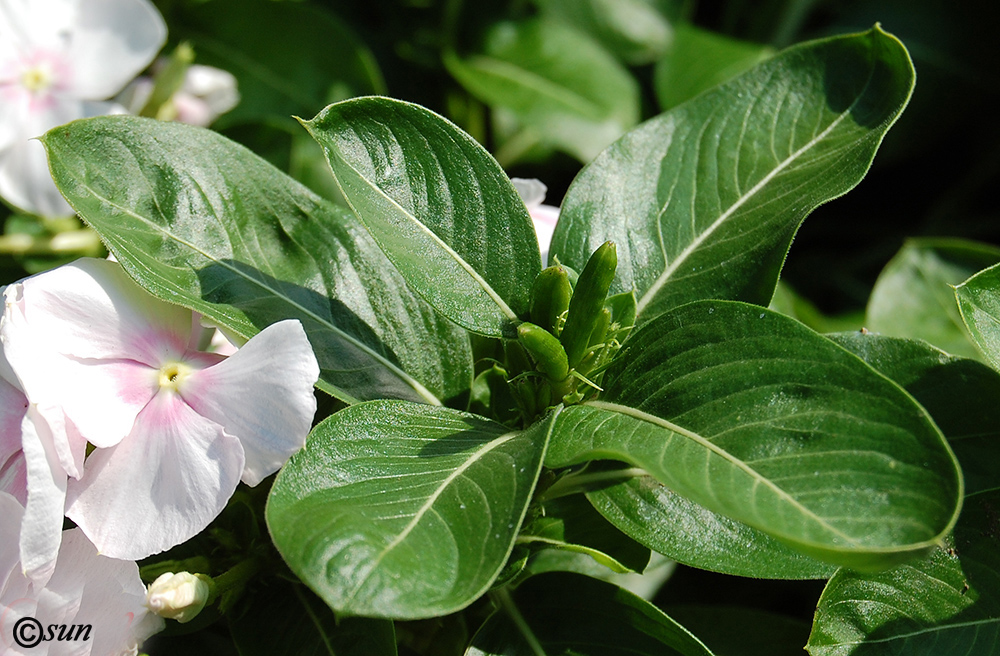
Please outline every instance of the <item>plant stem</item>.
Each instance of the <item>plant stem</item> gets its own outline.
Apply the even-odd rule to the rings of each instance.
[[[535,656],[547,656],[546,652],[519,610],[511,597],[507,588],[503,587],[490,592],[491,596],[494,600],[509,616],[525,639]]]
[[[586,473],[570,474],[557,481],[540,495],[538,500],[542,502],[557,498],[587,491],[596,485],[601,484],[621,482],[648,475],[646,471],[640,468],[631,468]]]

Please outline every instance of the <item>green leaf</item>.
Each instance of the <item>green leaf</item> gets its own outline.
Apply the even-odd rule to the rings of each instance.
[[[466,656],[536,656],[540,654],[586,656],[712,656],[711,652],[696,638],[650,603],[612,584],[576,574],[557,572],[532,577],[517,589],[511,604],[506,604],[490,618],[475,636]],[[516,613],[516,619],[512,619],[511,612]]]
[[[671,42],[673,35],[670,23],[658,9],[656,0],[535,0],[543,16],[569,24],[597,39],[605,47],[627,63],[635,65],[647,64],[659,58]]]
[[[528,543],[534,547],[545,547],[586,554],[598,563],[617,573],[642,572],[650,561],[650,550],[640,545],[617,529],[606,520],[579,494],[546,501],[541,508],[541,514],[526,524],[518,538],[518,543]],[[532,567],[532,572],[539,573],[546,570]]]
[[[445,63],[452,75],[473,95],[491,107],[509,109],[541,142],[558,148],[585,162],[589,161],[639,120],[639,89],[634,79],[612,56],[585,34],[557,22],[537,20],[496,24],[487,35],[483,53],[462,59],[453,53],[446,53]]]
[[[924,342],[857,332],[827,336],[833,341],[862,358],[871,366],[903,387],[925,408],[946,437],[961,465],[967,495],[994,488],[997,483],[1000,439],[1000,374],[980,362],[949,355]]]
[[[393,397],[435,403],[461,394],[472,384],[471,350],[465,333],[440,317],[417,297],[350,213],[322,200],[247,150],[213,132],[185,125],[126,116],[109,116],[77,121],[50,131],[43,138],[55,182],[77,212],[95,229],[129,274],[156,296],[194,309],[245,339],[272,323],[289,317],[301,320],[321,366],[320,387],[345,400]]]
[[[923,339],[950,353],[978,359],[982,357],[970,340],[955,300],[953,287],[980,270],[1000,261],[1000,249],[985,244],[955,239],[914,239],[908,241],[882,271],[871,293],[866,312],[865,327],[874,332],[896,337]]]
[[[1000,526],[998,522],[1000,490],[996,489],[969,496],[952,540],[923,560],[868,577],[842,569],[831,579],[820,599],[807,649],[812,656],[885,656],[903,654],[918,656],[996,655],[1000,638]],[[995,451],[992,463],[999,462]]]
[[[757,529],[709,510],[672,491],[648,475],[609,487],[588,492],[587,497],[599,512],[620,530],[640,543],[681,563],[701,569],[739,576],[773,579],[810,579],[829,578],[838,568],[808,557]]]
[[[331,102],[359,95],[385,92],[385,85],[373,55],[345,23],[329,12],[314,6],[301,3],[264,0],[212,0],[187,10],[178,17],[176,32],[194,43],[198,62],[227,70],[236,76],[241,99],[239,105],[216,122],[215,127],[222,128],[243,123],[278,119],[290,123],[292,115],[311,116]]]
[[[907,104],[914,82],[913,68],[904,46],[877,26],[865,34],[835,37],[794,46],[737,78],[639,126],[606,150],[578,176],[566,194],[551,250],[565,264],[578,270],[597,246],[608,239],[618,244],[619,268],[613,291],[637,290],[639,316],[643,321],[688,301],[710,298],[740,300],[766,305],[772,297],[779,272],[794,233],[807,214],[818,205],[847,192],[863,178],[884,135]]]
[[[1000,265],[987,268],[974,275],[957,287],[955,291],[962,319],[970,332],[975,343],[994,368],[1000,369]]]
[[[674,107],[721,83],[726,81],[773,55],[773,49],[765,45],[737,40],[687,24],[677,25],[672,40],[662,59],[657,63],[654,74],[654,88],[661,106],[666,110]]]
[[[230,632],[241,656],[397,656],[396,640],[392,622],[365,618],[344,618],[338,620],[326,605],[303,585],[272,577],[255,589],[248,608],[243,612],[229,614]]]
[[[536,481],[551,426],[551,419],[518,433],[476,415],[401,401],[374,401],[341,410],[316,427],[302,450],[285,465],[274,483],[265,513],[274,543],[293,571],[339,614],[405,619],[432,617],[459,611],[484,593],[499,574],[512,549]]]
[[[529,310],[531,285],[541,266],[537,240],[525,205],[502,169],[478,143],[450,122],[422,107],[386,98],[362,98],[332,105],[304,125],[323,148],[341,192],[365,226],[417,293],[449,319],[474,332],[495,337],[504,335],[509,323]]]
[[[757,528],[812,557],[860,569],[881,569],[924,553],[945,536],[958,516],[963,482],[954,457],[936,426],[908,394],[846,351],[790,318],[755,306],[723,300],[690,303],[658,317],[633,333],[606,373],[600,399],[567,408],[558,418],[546,459],[547,467],[564,467],[595,459],[621,460],[642,468],[674,491],[707,508]]]

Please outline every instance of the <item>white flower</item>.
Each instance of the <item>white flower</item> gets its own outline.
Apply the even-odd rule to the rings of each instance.
[[[240,100],[236,78],[227,71],[205,65],[192,65],[187,69],[182,86],[158,113],[157,118],[164,120],[175,120],[180,122],[204,127],[210,125],[218,117],[234,108]],[[117,97],[130,113],[137,114],[141,111],[150,97],[154,86],[154,79],[144,76],[136,79]]]
[[[166,28],[161,16],[148,0],[0,0],[0,196],[23,210],[47,216],[65,216],[73,213],[51,180],[44,151],[40,143],[32,140],[52,128],[75,119],[125,111],[119,105],[106,101],[150,63],[165,41]]]
[[[0,533],[7,538],[0,543],[0,640],[4,647],[3,654],[37,654],[87,656],[126,653],[134,654],[144,640],[164,627],[163,619],[148,611],[144,604],[146,591],[141,581],[136,563],[99,556],[96,549],[78,529],[65,531],[54,572],[45,585],[38,585],[23,575],[17,548],[17,537],[22,521],[23,510],[15,498],[0,491]],[[39,640],[50,625],[66,627],[64,636],[76,639],[43,642]]]
[[[6,309],[1,330],[6,354],[27,395],[47,420],[60,417],[96,448],[86,459],[80,479],[68,482],[66,512],[106,556],[135,560],[165,550],[194,536],[222,511],[240,480],[254,486],[277,469],[304,444],[316,406],[313,388],[320,372],[301,323],[290,319],[268,326],[230,357],[196,350],[201,331],[199,318],[189,310],[156,299],[129,279],[117,263],[85,258],[7,287]]]
[[[557,207],[543,204],[548,189],[541,181],[534,179],[511,178],[511,181],[521,197],[528,210],[534,226],[541,253],[541,260],[544,268],[548,259],[551,241],[561,210]]]
[[[205,606],[211,594],[211,588],[205,577],[185,572],[176,573],[168,572],[161,575],[149,586],[146,597],[146,607],[161,617],[173,619],[180,623],[185,623],[195,618]]]

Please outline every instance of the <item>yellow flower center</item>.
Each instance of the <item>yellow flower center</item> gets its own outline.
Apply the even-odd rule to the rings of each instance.
[[[161,388],[167,388],[176,391],[182,383],[182,381],[194,370],[189,366],[180,362],[171,362],[162,366],[159,371],[158,383]]]
[[[48,89],[52,85],[53,79],[53,74],[49,67],[40,65],[36,65],[24,71],[21,76],[21,82],[24,88],[34,93],[42,92]]]

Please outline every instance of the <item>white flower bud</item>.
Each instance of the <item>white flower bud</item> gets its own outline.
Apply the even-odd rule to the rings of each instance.
[[[211,590],[207,577],[186,572],[168,573],[161,574],[149,587],[146,598],[146,606],[154,613],[162,617],[173,619],[181,623],[189,622],[204,608],[210,596]]]

